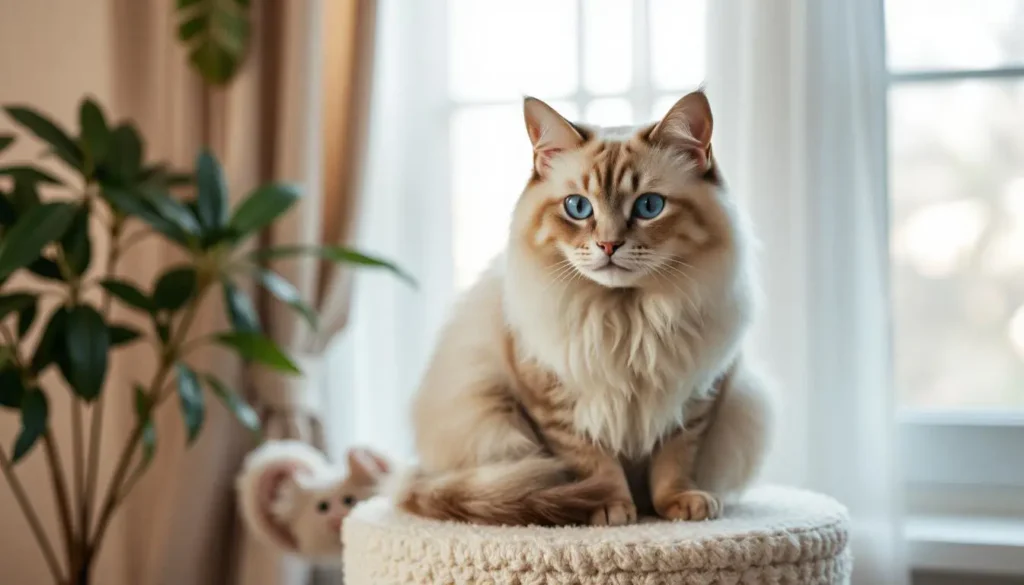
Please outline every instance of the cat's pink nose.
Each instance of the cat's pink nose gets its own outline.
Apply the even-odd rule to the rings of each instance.
[[[604,251],[607,256],[612,256],[616,250],[620,248],[625,242],[623,241],[605,241],[601,242],[597,242],[597,245]]]
[[[329,521],[329,526],[333,532],[340,532],[343,521],[343,519],[339,517],[340,518],[331,518]]]

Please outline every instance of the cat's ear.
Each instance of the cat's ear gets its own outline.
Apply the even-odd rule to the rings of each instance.
[[[357,482],[366,484],[377,483],[389,472],[390,465],[386,458],[367,448],[352,448],[347,451],[347,459],[350,478]]]
[[[558,153],[575,148],[583,142],[583,138],[574,126],[547,104],[541,100],[527,96],[524,100],[524,115],[528,134],[534,150],[534,164],[537,171],[540,175],[544,176],[550,168],[550,159]]]
[[[711,143],[713,120],[709,102],[704,92],[699,90],[688,94],[675,103],[665,116],[651,129],[650,140],[655,143],[669,145],[686,150],[694,157],[701,171],[708,172],[712,164],[711,151]]]

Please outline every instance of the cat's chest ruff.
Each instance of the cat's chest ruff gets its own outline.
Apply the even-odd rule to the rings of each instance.
[[[574,398],[573,422],[577,432],[616,454],[636,459],[649,454],[660,439],[681,426],[685,416],[685,405],[692,392],[686,389],[684,382],[680,387],[669,391],[648,387],[634,387],[623,390],[616,388],[577,388],[570,390]]]

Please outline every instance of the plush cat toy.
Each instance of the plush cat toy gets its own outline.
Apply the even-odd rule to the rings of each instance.
[[[383,457],[366,448],[351,448],[347,454],[347,474],[339,467],[330,463],[320,451],[301,441],[267,441],[249,455],[237,480],[237,487],[242,518],[246,526],[263,541],[280,550],[320,563],[340,563],[342,547],[339,533],[344,519],[355,504],[376,494],[391,465]]]

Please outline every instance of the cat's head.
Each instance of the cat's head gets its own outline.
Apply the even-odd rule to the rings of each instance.
[[[296,551],[301,554],[316,557],[338,555],[341,549],[340,532],[344,520],[358,503],[374,496],[379,491],[380,483],[389,471],[389,464],[386,459],[371,450],[363,448],[352,448],[347,453],[348,475],[340,476],[340,470],[312,469],[295,469],[287,480],[282,482],[271,505],[271,512],[292,536]]]
[[[720,179],[711,152],[712,114],[705,94],[699,90],[681,98],[659,122],[637,128],[591,128],[569,122],[544,102],[528,97],[524,103],[526,127],[534,149],[534,173],[516,207],[510,247],[539,261],[552,279],[565,281],[582,278],[607,288],[671,288],[688,277],[687,272],[709,262],[717,251],[732,248],[734,234],[731,207],[720,190]]]

